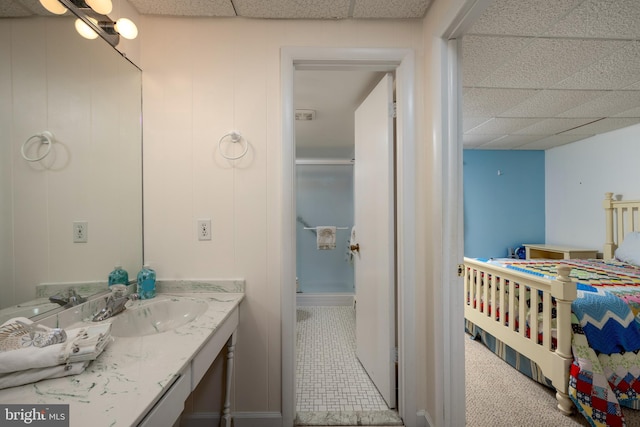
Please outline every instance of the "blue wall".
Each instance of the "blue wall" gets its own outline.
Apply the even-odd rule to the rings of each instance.
[[[508,257],[508,248],[516,248],[524,243],[545,243],[545,151],[484,150],[464,150],[463,156],[464,192],[464,255],[470,257]]]
[[[296,251],[297,274],[302,292],[313,293],[354,293],[354,269],[347,256],[347,247],[353,221],[354,198],[353,191],[353,165],[298,165],[296,169],[296,202],[297,206]],[[318,250],[315,230],[304,230],[305,226],[326,226],[349,227],[345,230],[336,230],[336,250]]]

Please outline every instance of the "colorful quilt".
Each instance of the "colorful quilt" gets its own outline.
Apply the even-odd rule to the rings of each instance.
[[[640,311],[640,268],[615,261],[589,260],[495,260],[490,263],[530,274],[552,278],[556,276],[559,262],[571,267],[570,277],[577,279],[578,297],[572,304],[572,346],[574,361],[570,371],[569,394],[579,410],[592,426],[626,426],[621,406],[640,409]]]

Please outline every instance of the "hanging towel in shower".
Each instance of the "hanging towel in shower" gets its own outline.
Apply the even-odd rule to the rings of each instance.
[[[336,248],[336,226],[316,226],[317,236],[317,249],[322,250],[330,250]]]

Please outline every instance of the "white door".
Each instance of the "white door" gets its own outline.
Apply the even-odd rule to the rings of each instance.
[[[395,250],[394,227],[394,165],[392,104],[393,100],[393,78],[388,73],[355,111],[354,217],[355,239],[360,249],[355,253],[356,331],[357,356],[390,408],[396,408],[396,374],[394,357],[395,339],[395,283],[394,254]]]

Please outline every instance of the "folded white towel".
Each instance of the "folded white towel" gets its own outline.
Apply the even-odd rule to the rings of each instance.
[[[72,375],[76,375],[82,373],[90,362],[86,361],[40,368],[29,369],[5,374],[0,374],[0,389],[18,386],[35,382],[47,379],[57,378]]]
[[[66,341],[61,343],[49,345],[44,347],[35,347],[28,344],[24,347],[0,352],[0,374],[4,374],[36,368],[43,368],[81,361],[93,360],[97,358],[111,340],[110,335],[111,323],[103,323],[84,327],[71,329],[66,331]],[[4,324],[3,327],[10,323],[13,319]]]
[[[336,226],[316,226],[317,238],[317,249],[322,250],[330,250],[336,248]]]

